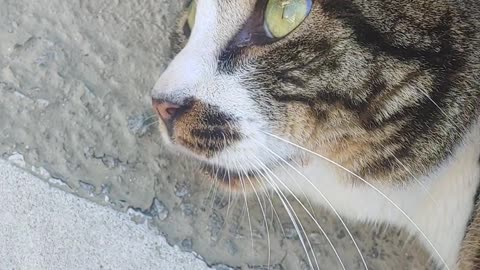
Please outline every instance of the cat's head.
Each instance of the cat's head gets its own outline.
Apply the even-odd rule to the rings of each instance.
[[[291,162],[305,155],[304,147],[338,163],[361,176],[380,179],[408,180],[411,176],[425,173],[446,159],[475,117],[479,102],[478,84],[469,79],[477,76],[471,67],[475,48],[467,46],[473,25],[467,18],[459,22],[463,11],[437,0],[410,1],[400,6],[397,1],[312,0],[198,0],[190,4],[181,19],[174,44],[182,48],[154,87],[152,94],[154,108],[162,119],[160,128],[167,145],[203,162],[205,171],[235,188],[238,176],[261,178],[262,171],[274,170],[283,162]],[[306,155],[307,162],[312,156]]]

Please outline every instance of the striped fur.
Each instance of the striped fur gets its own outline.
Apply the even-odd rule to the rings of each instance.
[[[474,200],[475,209],[472,214],[471,220],[469,222],[467,226],[466,234],[463,242],[458,265],[458,270],[480,270],[480,186]]]

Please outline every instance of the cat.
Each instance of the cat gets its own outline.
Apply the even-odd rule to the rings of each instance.
[[[403,227],[421,240],[441,269],[480,270],[480,205],[478,191],[480,173],[480,2],[473,0],[197,0],[188,5],[174,34],[176,56],[152,89],[152,104],[160,119],[160,132],[168,148],[200,161],[203,171],[227,190],[250,192],[260,189],[282,190],[331,209],[346,227],[344,220],[371,221]]]

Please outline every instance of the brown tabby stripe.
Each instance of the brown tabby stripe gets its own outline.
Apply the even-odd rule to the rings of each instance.
[[[430,36],[436,35],[442,37],[442,51],[436,52],[433,47],[432,50],[422,50],[411,46],[398,47],[393,45],[391,40],[377,30],[370,24],[354,1],[350,0],[325,0],[323,3],[323,9],[328,13],[335,18],[343,21],[354,30],[356,41],[367,47],[374,49],[403,60],[417,60],[431,67],[438,67],[443,66],[449,62],[445,60],[451,59],[454,54],[450,45],[452,43],[449,36],[442,33],[448,33],[451,18],[447,16],[442,18],[442,23],[427,34]]]
[[[467,225],[466,229],[466,233],[464,238],[463,245],[460,255],[459,264],[459,270],[480,270],[480,184],[474,197],[473,202],[474,208],[470,219]],[[480,159],[479,161],[479,167],[480,165]]]
[[[462,249],[460,253],[458,270],[480,270],[480,206],[479,199],[477,196],[477,202],[473,213],[471,222],[467,228],[466,235],[464,239]]]
[[[480,210],[479,207],[475,207],[473,211],[472,212],[470,219],[467,225],[467,229],[468,228],[473,224],[475,218]],[[480,184],[479,187],[477,189],[476,193],[474,197],[473,205],[476,206],[480,206]],[[480,250],[480,247],[479,248]]]

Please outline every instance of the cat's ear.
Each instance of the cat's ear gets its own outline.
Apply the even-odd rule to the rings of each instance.
[[[192,5],[195,9],[196,5],[196,1],[194,0],[189,3],[184,7],[182,12],[178,16],[175,24],[176,26],[170,34],[169,37],[171,49],[170,58],[174,58],[185,46],[191,33],[191,29],[189,21],[191,21],[192,14],[191,16]]]
[[[186,20],[184,28],[187,28],[190,32],[193,30],[195,23],[196,18],[196,14],[197,6],[196,1],[192,1],[187,10],[187,20]]]

